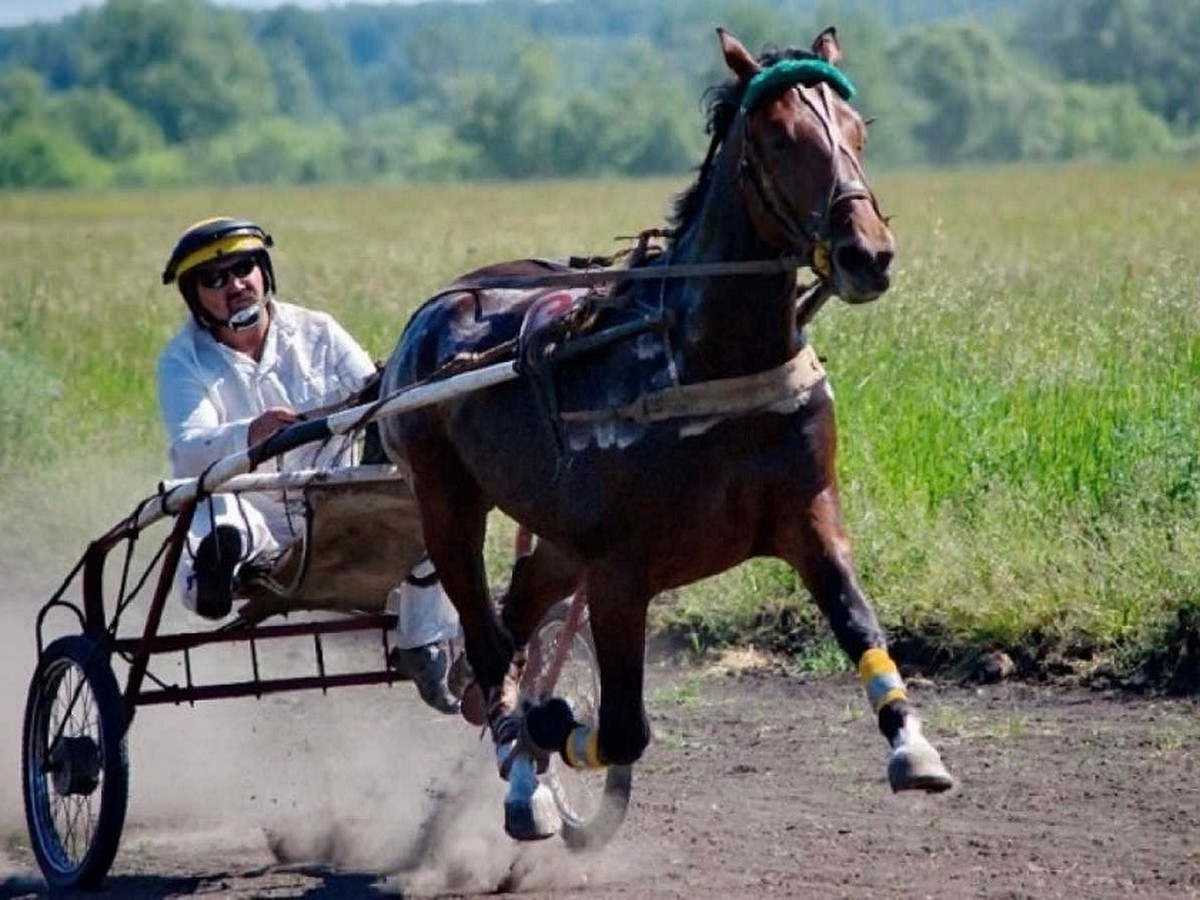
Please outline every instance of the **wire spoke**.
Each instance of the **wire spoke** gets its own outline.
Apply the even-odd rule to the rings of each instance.
[[[80,865],[91,846],[98,820],[95,797],[103,793],[103,747],[98,704],[83,671],[74,665],[67,665],[49,690],[53,692],[48,709],[45,734],[39,737],[39,748],[43,764],[41,775],[42,786],[48,802],[49,818],[65,864],[72,867]],[[60,794],[56,787],[53,773],[47,771],[51,755],[62,740],[90,738],[98,751],[100,765],[96,788],[86,794]],[[72,766],[81,764],[71,751],[64,749],[62,765]]]

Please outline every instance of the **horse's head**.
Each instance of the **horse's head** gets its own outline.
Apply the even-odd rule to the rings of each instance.
[[[848,101],[855,95],[853,86],[837,67],[842,57],[834,28],[827,28],[813,43],[811,53],[770,54],[756,60],[734,36],[718,28],[726,63],[739,80],[742,100],[730,126],[740,130],[742,148],[740,179],[750,217],[763,240],[782,253],[800,255],[846,302],[859,303],[877,299],[889,286],[895,240],[867,182],[862,163],[866,132],[865,123]]]

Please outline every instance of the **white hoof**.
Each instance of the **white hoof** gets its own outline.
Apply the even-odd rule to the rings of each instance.
[[[893,792],[917,790],[933,793],[940,793],[955,787],[955,781],[942,762],[939,754],[930,742],[920,733],[919,726],[914,723],[904,727],[897,736],[888,764],[888,780]]]
[[[504,802],[506,833],[515,840],[526,841],[542,840],[553,836],[559,832],[562,823],[551,791],[539,782],[536,772],[536,764],[527,754],[519,753],[512,759],[508,774],[509,790]]]
[[[505,831],[512,839],[520,841],[534,841],[547,839],[557,834],[561,829],[562,821],[550,790],[540,783],[532,795],[526,800],[512,803],[507,797],[504,804],[505,814]]]

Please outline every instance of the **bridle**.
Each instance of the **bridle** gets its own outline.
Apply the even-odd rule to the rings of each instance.
[[[751,197],[788,244],[784,252],[796,247],[804,248],[810,269],[821,279],[828,280],[833,276],[832,254],[833,250],[832,215],[838,204],[855,200],[869,200],[877,215],[884,218],[873,194],[867,185],[860,162],[847,147],[834,123],[829,84],[824,82],[806,86],[797,80],[789,85],[788,90],[794,91],[821,124],[830,145],[833,177],[823,205],[805,214],[797,213],[766,172],[755,149],[755,144],[749,132],[749,117],[761,101],[761,94],[753,94],[749,106],[744,102],[741,110],[742,154],[739,164],[739,181],[748,186]],[[850,178],[844,174],[847,160],[852,170]]]

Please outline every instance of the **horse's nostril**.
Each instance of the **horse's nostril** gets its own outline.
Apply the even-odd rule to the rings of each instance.
[[[835,252],[835,260],[837,265],[842,271],[856,273],[869,269],[872,265],[872,256],[857,243],[851,243],[840,246]]]
[[[855,242],[841,246],[836,250],[835,255],[837,265],[842,271],[860,273],[871,273],[881,275],[886,274],[894,256],[894,252],[889,250],[885,251],[871,252]]]

